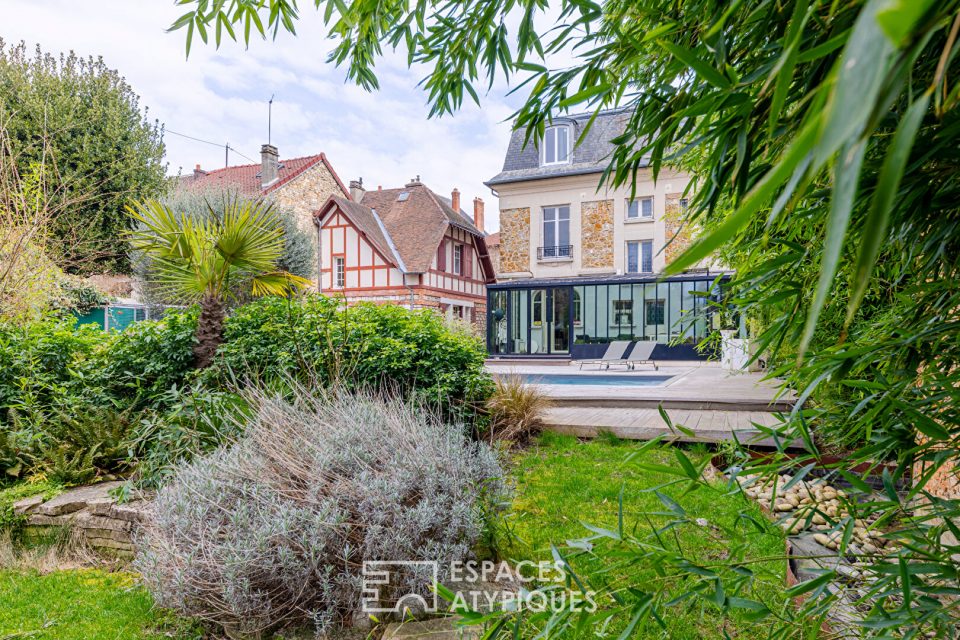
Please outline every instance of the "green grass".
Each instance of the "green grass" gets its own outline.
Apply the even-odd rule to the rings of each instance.
[[[168,638],[192,638],[197,636],[170,629],[171,620],[162,612],[155,609],[148,593],[136,585],[133,574],[107,572],[89,569],[52,572],[44,575],[31,571],[0,571],[0,638],[43,640],[133,640]]]
[[[670,447],[653,448],[636,454],[642,444],[607,438],[586,442],[546,432],[534,445],[515,456],[512,475],[517,487],[512,513],[506,520],[507,534],[501,538],[500,550],[508,559],[550,560],[552,543],[569,555],[573,571],[596,584],[615,584],[619,587],[631,586],[648,593],[665,584],[673,598],[687,588],[659,576],[655,570],[656,554],[644,554],[641,547],[632,547],[623,555],[618,555],[616,543],[600,543],[593,554],[564,549],[564,542],[593,535],[582,523],[617,531],[620,494],[622,488],[624,531],[645,542],[656,543],[651,531],[672,519],[664,505],[652,490],[677,480],[675,475],[639,467],[646,464],[681,467]],[[691,518],[705,518],[708,526],[687,525],[675,528],[661,536],[669,550],[680,549],[700,565],[719,564],[730,555],[732,545],[743,544],[750,559],[783,556],[785,544],[780,530],[772,525],[759,532],[737,516],[744,510],[762,523],[764,519],[757,507],[738,496],[728,495],[720,484],[717,491],[702,489],[684,495],[681,484],[659,489],[679,503]],[[667,625],[667,638],[723,637],[722,628],[734,638],[762,638],[769,632],[769,623],[752,623],[737,615],[724,620],[717,607],[704,598],[694,597],[660,610]],[[784,606],[784,561],[780,560],[749,564],[756,576],[752,584],[736,595],[761,601],[775,611]],[[740,543],[729,540],[709,525],[732,526],[740,522]],[[631,637],[664,637],[660,627],[649,621]],[[708,455],[703,448],[685,452],[696,465]],[[626,626],[626,619],[619,615],[612,626]]]

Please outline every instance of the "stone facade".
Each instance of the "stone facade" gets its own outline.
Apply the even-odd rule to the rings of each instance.
[[[500,272],[507,273],[516,273],[530,271],[530,249],[531,211],[529,207],[510,209],[502,209],[500,213],[501,238],[500,253]]]
[[[613,200],[582,202],[581,209],[582,220],[581,225],[581,264],[583,268],[614,268],[614,204]]]
[[[680,203],[682,193],[672,193],[666,195],[664,216],[665,226],[665,244],[664,252],[667,265],[685,251],[690,245],[694,236],[691,222],[684,223],[684,218],[686,213]]]
[[[269,196],[278,206],[294,211],[300,229],[311,235],[315,256],[317,249],[316,227],[313,222],[313,213],[322,206],[331,195],[343,196],[343,191],[340,187],[337,180],[322,162],[317,163],[290,181],[279,186]],[[317,279],[316,266],[314,266],[313,280]]]

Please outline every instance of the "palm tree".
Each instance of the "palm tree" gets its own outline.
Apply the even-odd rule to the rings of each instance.
[[[154,282],[171,299],[201,306],[194,347],[195,366],[206,368],[212,361],[222,338],[226,304],[247,293],[255,297],[266,295],[284,295],[310,284],[309,280],[278,270],[276,266],[284,248],[283,225],[269,204],[233,199],[220,214],[211,207],[206,217],[180,215],[158,201],[148,200],[127,208],[129,215],[139,224],[129,237],[133,249],[151,256]]]

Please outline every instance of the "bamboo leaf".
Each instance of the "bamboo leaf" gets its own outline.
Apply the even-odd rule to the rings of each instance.
[[[890,143],[878,177],[876,190],[863,229],[863,233],[854,271],[851,294],[844,326],[849,326],[866,293],[872,272],[888,229],[894,201],[918,130],[929,105],[930,93],[926,92],[912,104],[902,118]]]
[[[688,66],[693,70],[702,78],[711,84],[718,88],[724,89],[730,86],[730,81],[711,65],[697,57],[695,52],[670,41],[662,40],[657,40],[658,44],[676,58]]]

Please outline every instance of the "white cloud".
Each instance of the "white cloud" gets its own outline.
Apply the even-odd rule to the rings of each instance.
[[[223,167],[225,142],[256,162],[267,135],[267,100],[275,94],[272,136],[283,158],[325,152],[344,182],[363,176],[366,186],[399,186],[418,173],[427,185],[443,195],[458,187],[466,204],[479,195],[488,202],[487,212],[496,212],[496,200],[482,182],[499,172],[510,133],[506,120],[519,102],[516,97],[506,98],[504,86],[498,84],[483,100],[483,109],[469,103],[455,116],[428,120],[427,94],[416,86],[425,73],[423,69],[407,69],[403,57],[389,53],[377,66],[382,90],[370,94],[345,80],[345,71],[325,62],[333,43],[326,38],[318,16],[305,7],[297,36],[281,35],[276,42],[253,42],[247,51],[242,44],[226,43],[219,51],[196,40],[189,61],[184,58],[184,32],[164,32],[182,10],[169,2],[109,0],[87,3],[74,0],[0,0],[0,15],[4,16],[0,37],[9,42],[23,40],[52,54],[73,49],[80,55],[101,55],[107,64],[125,76],[151,114],[171,130],[217,143],[205,144],[170,134],[166,135],[168,172],[190,171],[197,162],[206,168]],[[488,214],[488,230],[496,230],[496,217]],[[231,165],[248,162],[232,152]]]

